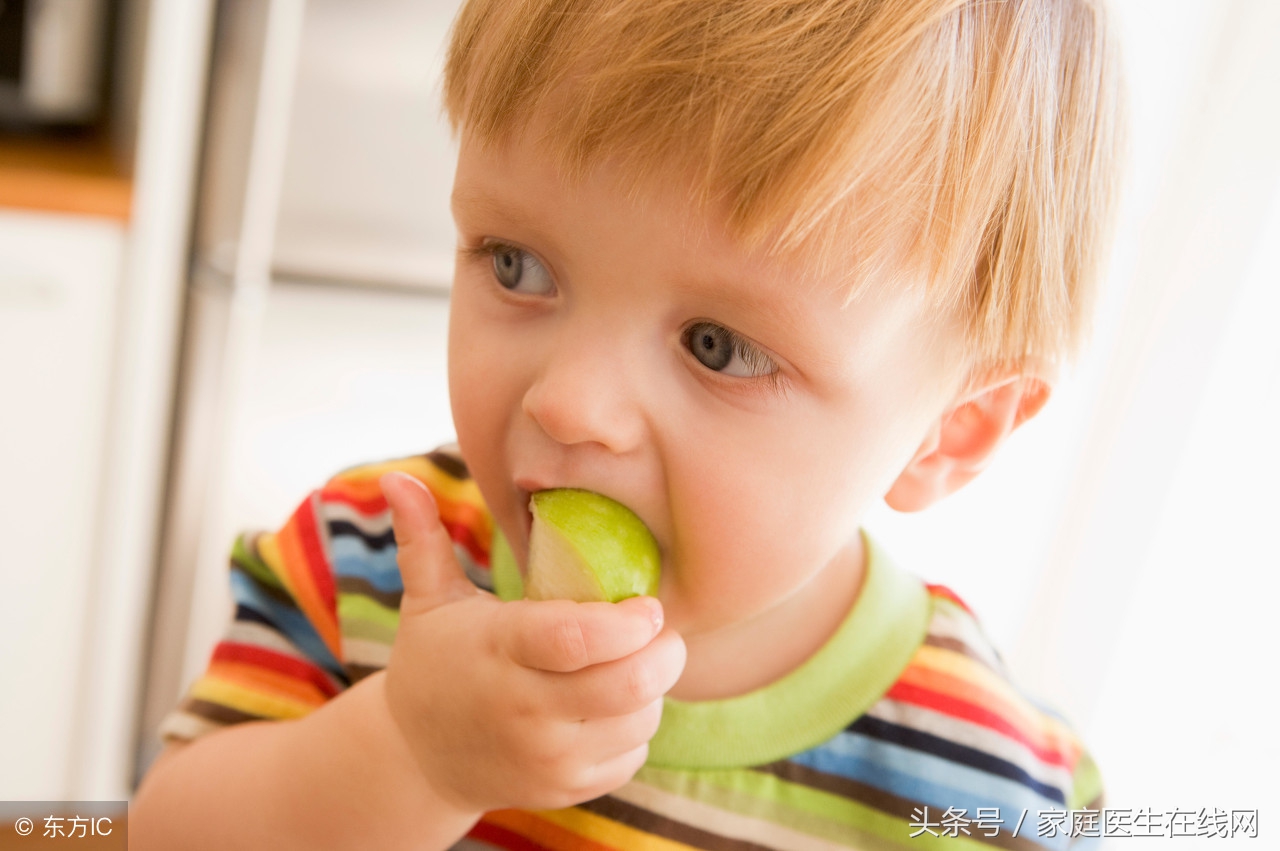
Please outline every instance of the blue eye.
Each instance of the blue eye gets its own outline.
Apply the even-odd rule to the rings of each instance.
[[[734,377],[755,377],[776,373],[778,368],[772,360],[755,346],[731,330],[710,322],[698,322],[688,328],[684,336],[684,345],[703,366],[715,372]]]
[[[549,273],[533,255],[523,249],[501,244],[493,244],[485,247],[485,251],[491,255],[493,272],[496,281],[504,288],[510,291],[525,294],[547,294],[554,291],[555,285]]]

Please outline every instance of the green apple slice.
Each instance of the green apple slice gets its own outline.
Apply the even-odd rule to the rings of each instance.
[[[615,602],[633,596],[657,594],[661,560],[656,542],[642,521],[625,506],[601,494],[579,489],[554,489],[533,493],[530,504],[533,520],[524,595],[533,600],[566,599],[582,602],[597,601]]]

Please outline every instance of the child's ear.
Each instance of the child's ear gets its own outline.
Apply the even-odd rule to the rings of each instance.
[[[920,511],[959,489],[985,468],[1000,445],[1017,427],[1040,411],[1049,398],[1050,386],[1044,379],[1020,374],[1000,377],[966,393],[944,413],[934,425],[916,453],[885,496],[886,504],[898,511]]]

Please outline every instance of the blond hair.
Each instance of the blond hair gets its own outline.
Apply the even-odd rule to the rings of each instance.
[[[1058,361],[1073,352],[1085,332],[1113,204],[1118,132],[1118,72],[1105,19],[1094,0],[470,0],[455,21],[446,64],[443,101],[453,126],[486,144],[499,144],[541,114],[549,127],[542,141],[568,175],[580,176],[606,158],[621,164],[636,188],[679,169],[692,176],[692,201],[726,211],[729,228],[744,244],[776,252],[845,248],[842,271],[856,282],[891,278],[923,281],[937,306],[952,311],[963,324],[970,363],[984,367]]]

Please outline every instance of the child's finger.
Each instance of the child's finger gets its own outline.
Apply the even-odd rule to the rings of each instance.
[[[634,712],[619,716],[590,718],[579,722],[574,733],[573,748],[575,752],[586,754],[600,754],[604,758],[630,751],[651,741],[659,729],[664,708],[663,700],[658,699]]]
[[[647,759],[649,746],[647,742],[631,750],[612,757],[592,766],[583,776],[578,797],[582,800],[590,800],[612,792],[630,781],[644,765]]]
[[[661,629],[663,620],[661,603],[651,597],[636,597],[617,603],[577,603],[569,601],[522,602],[509,607],[504,651],[511,660],[524,667],[550,672],[569,672],[626,657],[647,645]]]
[[[561,716],[585,718],[618,717],[636,712],[665,695],[678,681],[683,671],[687,655],[683,639],[672,630],[666,630],[648,644],[628,657],[593,666],[573,673],[546,675],[553,678],[552,687],[548,691],[550,712]]]
[[[380,480],[380,485],[390,507],[397,550],[397,560],[404,588],[400,610],[409,613],[428,611],[448,602],[481,593],[465,575],[454,554],[452,541],[440,520],[434,498],[423,484],[411,476],[397,471],[384,475]]]

